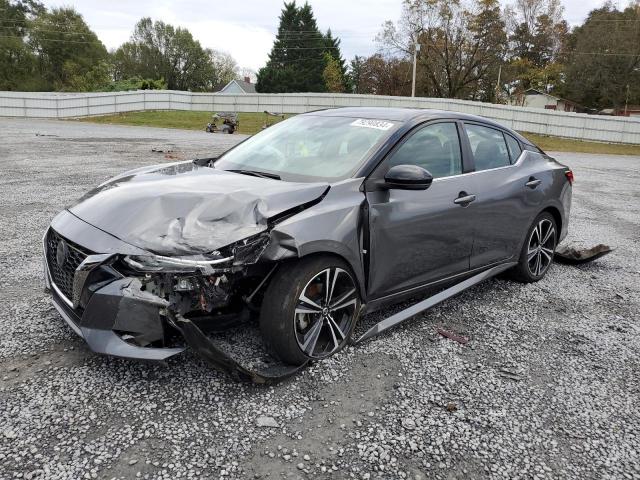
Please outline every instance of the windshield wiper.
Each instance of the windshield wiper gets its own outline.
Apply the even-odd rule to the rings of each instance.
[[[226,171],[247,175],[278,180],[282,180],[280,176],[276,174],[266,172],[250,170],[240,169],[231,169]]]

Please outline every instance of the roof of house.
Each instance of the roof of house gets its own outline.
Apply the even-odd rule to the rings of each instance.
[[[227,85],[220,90],[221,93],[226,91],[231,85],[235,83],[244,93],[256,93],[255,85],[251,83],[241,80],[234,79],[230,81]]]

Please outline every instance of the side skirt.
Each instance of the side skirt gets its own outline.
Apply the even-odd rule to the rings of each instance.
[[[382,333],[426,310],[454,296],[471,287],[512,267],[518,262],[509,262],[491,268],[473,276],[401,311],[383,320],[375,325],[352,343],[358,344]]]

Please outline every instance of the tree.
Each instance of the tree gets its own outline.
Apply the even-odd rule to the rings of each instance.
[[[342,56],[340,47],[341,41],[339,38],[334,37],[330,29],[328,29],[325,38],[326,51],[335,62],[339,70],[342,81],[342,86],[341,91],[346,91],[351,89],[345,60]],[[329,88],[327,84],[328,91],[334,91]],[[328,61],[326,55],[324,59]]]
[[[1,33],[0,38],[0,90],[37,90],[45,88],[36,72],[36,57],[26,40],[28,33],[29,22],[38,14],[44,10],[43,4],[30,0],[20,0],[12,2],[8,0],[0,0],[0,29]]]
[[[349,69],[347,74],[348,80],[349,90],[353,93],[359,94],[364,93],[364,84],[363,72],[365,60],[364,58],[356,55],[350,63]]]
[[[568,25],[562,17],[563,9],[558,0],[518,0],[505,9],[505,20],[509,30],[510,51],[508,64],[504,67],[503,88],[507,94],[521,93],[530,88],[559,95],[564,92],[563,64],[566,58],[568,31]]]
[[[336,59],[329,53],[325,53],[325,61],[326,65],[323,74],[323,78],[326,89],[328,92],[339,93],[343,93],[345,89],[345,81],[340,68],[340,65]]]
[[[218,80],[213,62],[213,58],[219,58],[220,54],[203,48],[188,30],[180,27],[176,28],[161,21],[154,22],[149,18],[143,18],[137,23],[130,40],[117,49],[113,56],[115,80],[121,80],[133,77],[156,79],[161,79],[165,81],[169,89],[178,90],[206,91],[211,90]]]
[[[231,81],[239,77],[239,68],[235,59],[228,53],[211,49],[207,49],[208,54],[213,68],[213,76],[211,80],[212,86],[214,90],[218,90],[223,87]]]
[[[379,53],[366,58],[355,57],[351,64],[350,75],[354,90],[354,93],[399,96],[406,96],[411,94],[411,63],[407,60],[392,56],[386,57]]]
[[[29,32],[29,43],[36,56],[40,75],[50,90],[74,90],[78,89],[91,90],[109,81],[108,70],[105,66],[108,56],[106,48],[85,22],[82,16],[72,8],[55,8],[48,12],[40,12],[30,25]]]
[[[279,19],[278,32],[267,63],[258,73],[257,91],[271,93],[294,92],[322,92],[327,91],[324,75],[328,59],[326,52],[337,63],[343,83],[343,91],[346,86],[343,81],[347,70],[339,50],[340,40],[333,37],[330,30],[325,37],[319,30],[311,6],[307,3],[298,8],[295,0],[289,3],[285,3]]]
[[[114,81],[104,86],[101,90],[106,91],[118,91],[141,90],[162,90],[167,88],[167,85],[161,80],[147,79],[143,79],[139,77],[134,77],[124,80]]]
[[[498,0],[475,0],[450,2],[446,0],[404,0],[401,20],[396,24],[387,21],[378,39],[384,50],[408,61],[413,54],[414,46],[418,43],[422,46],[419,58],[419,75],[417,83],[418,93],[423,95],[454,98],[491,99],[494,91],[491,86],[497,76],[497,71],[503,60],[507,45],[505,26],[501,16]]]
[[[576,28],[571,36],[569,58],[566,74],[567,92],[573,100],[586,106],[599,109],[606,108],[623,108],[628,98],[630,104],[640,104],[640,4],[633,4],[620,12],[613,4],[607,3],[604,7],[591,11],[584,24]]]

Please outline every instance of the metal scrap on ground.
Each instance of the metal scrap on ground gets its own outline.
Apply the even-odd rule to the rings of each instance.
[[[554,259],[557,263],[561,263],[571,265],[576,265],[586,263],[602,257],[613,251],[611,247],[603,244],[599,244],[593,247],[581,249],[574,247],[563,245],[557,247],[555,253]]]
[[[441,335],[462,345],[466,345],[469,341],[467,338],[460,335],[454,332],[448,331],[441,328],[437,328],[437,332]]]

